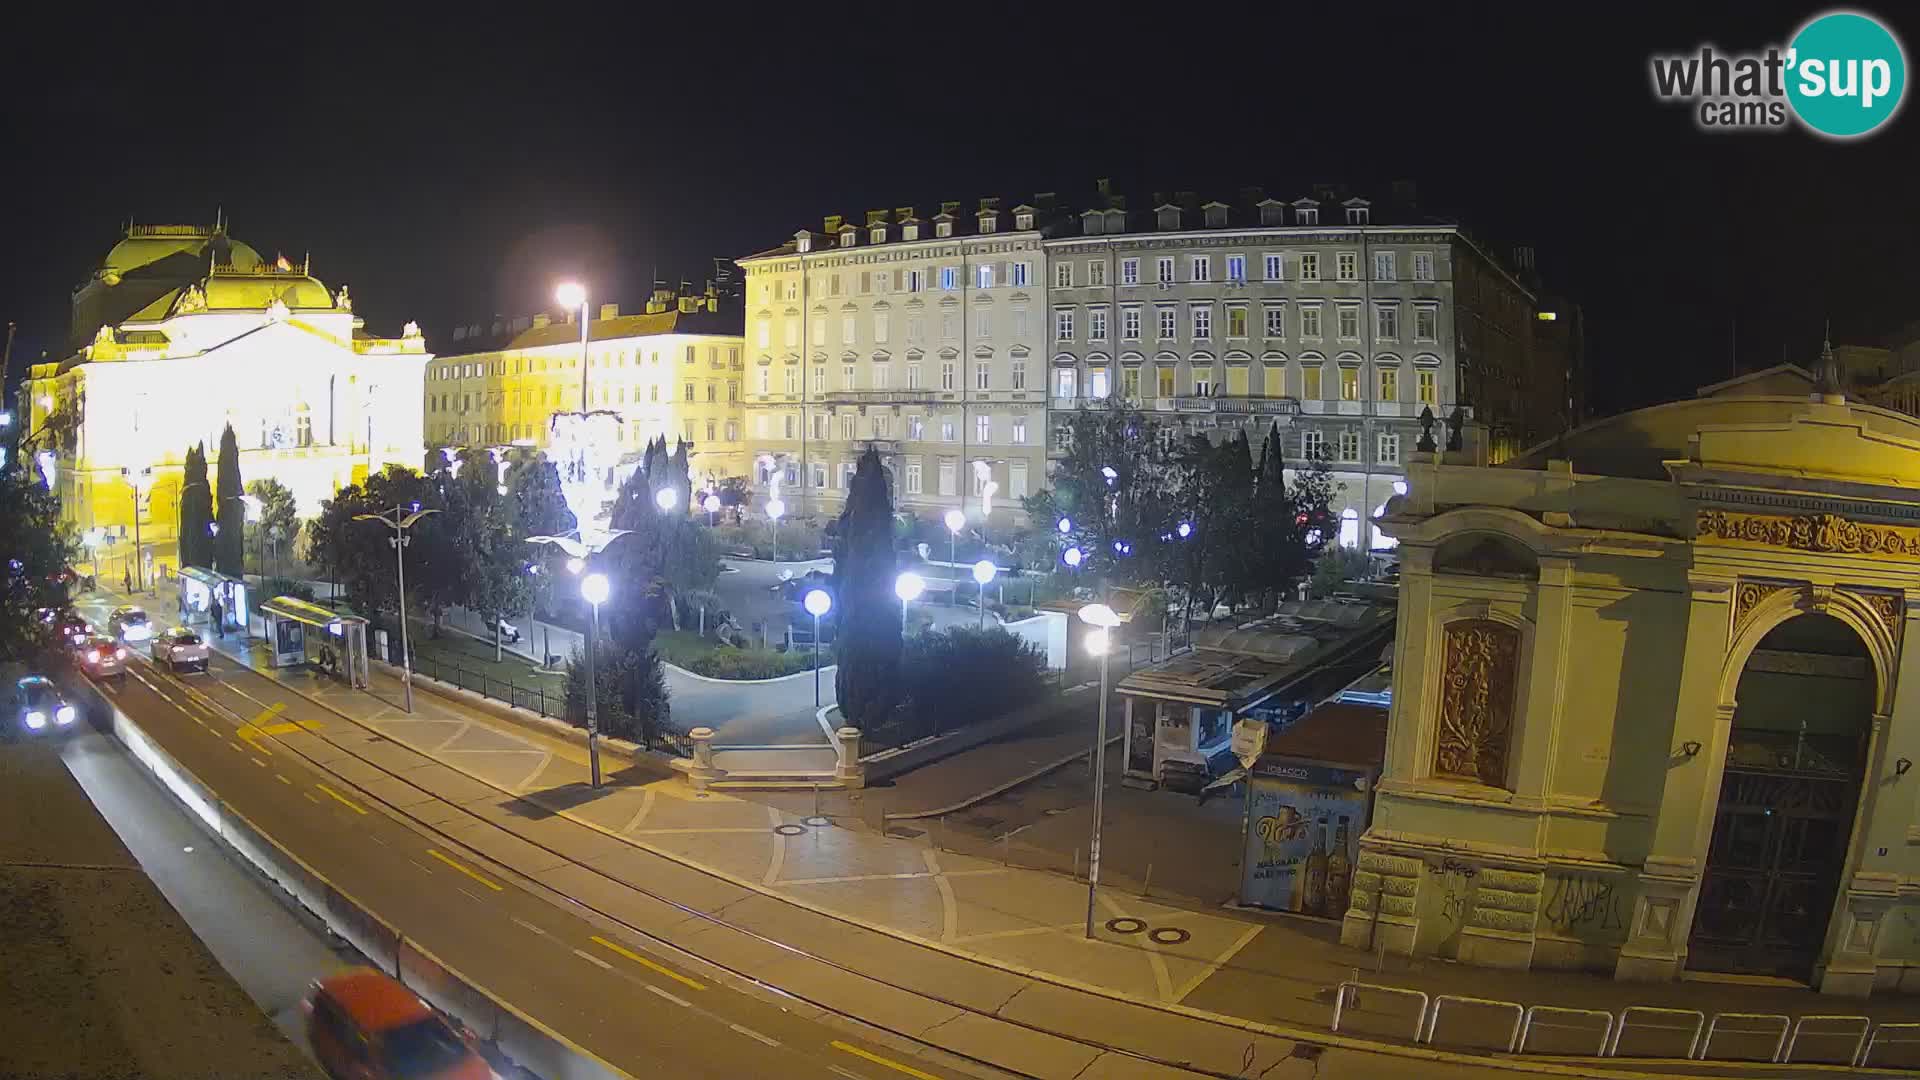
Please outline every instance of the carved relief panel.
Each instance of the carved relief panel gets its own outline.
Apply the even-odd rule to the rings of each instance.
[[[1433,773],[1438,777],[1465,780],[1493,786],[1505,786],[1512,733],[1516,675],[1520,648],[1520,631],[1514,627],[1489,619],[1467,619],[1448,624],[1444,629],[1442,685]]]

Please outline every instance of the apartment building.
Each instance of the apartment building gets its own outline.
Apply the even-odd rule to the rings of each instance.
[[[743,433],[744,348],[738,299],[711,283],[702,294],[683,281],[678,292],[658,282],[640,314],[622,314],[617,304],[602,304],[590,322],[583,380],[581,332],[574,312],[557,321],[547,314],[455,327],[449,348],[428,367],[425,386],[425,429],[429,446],[549,445],[549,418],[558,411],[605,410],[619,414],[618,450],[638,455],[655,436],[692,444],[691,469],[697,483],[746,474],[750,465]]]
[[[968,209],[949,201],[924,219],[915,207],[868,211],[862,222],[829,215],[819,230],[803,229],[782,246],[737,260],[745,275],[746,337],[745,438],[755,484],[764,494],[776,477],[792,513],[838,514],[859,455],[871,446],[887,459],[899,508],[936,518],[951,508],[1001,524],[1024,518],[1019,500],[1044,482],[1046,461],[1046,260],[1041,228],[1055,210],[1048,196],[1012,205],[987,197]]]

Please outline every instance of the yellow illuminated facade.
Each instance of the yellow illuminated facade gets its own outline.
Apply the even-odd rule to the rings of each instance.
[[[577,320],[555,322],[543,314],[529,321],[457,328],[451,349],[430,365],[425,386],[424,423],[429,444],[442,447],[518,445],[546,447],[550,439],[549,420],[554,413],[605,410],[619,415],[617,452],[623,457],[638,456],[654,437],[691,444],[691,473],[697,484],[748,474],[742,419],[743,338],[739,311],[728,311],[728,298],[709,289],[705,295],[678,295],[658,287],[642,313],[622,315],[615,304],[602,305],[589,326],[584,406],[581,334]]]
[[[428,353],[418,327],[409,323],[400,338],[371,337],[354,314],[347,288],[331,291],[302,264],[269,260],[216,226],[133,225],[74,295],[71,351],[65,359],[33,366],[27,384],[27,428],[55,450],[55,485],[66,518],[79,530],[99,528],[116,543],[101,553],[111,558],[132,552],[138,486],[142,491],[139,536],[157,561],[169,563],[175,546],[183,462],[191,445],[205,442],[211,483],[222,429],[230,424],[237,434],[243,482],[273,477],[294,492],[301,516],[317,514],[321,500],[393,462],[417,468],[424,449],[419,407]]]

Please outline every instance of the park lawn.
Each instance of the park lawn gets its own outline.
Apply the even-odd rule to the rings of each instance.
[[[550,694],[564,691],[565,674],[547,674],[536,671],[532,660],[511,651],[503,651],[501,660],[495,661],[493,644],[448,630],[433,638],[429,624],[415,621],[411,629],[411,641],[421,673],[466,685],[483,677],[490,683],[511,683],[520,687],[542,687]],[[436,675],[436,670],[443,667],[459,669],[459,677]]]
[[[812,669],[813,653],[809,648],[786,653],[757,649],[739,649],[702,638],[693,631],[662,631],[655,638],[655,648],[662,660],[698,674],[713,678],[747,680],[773,678]],[[833,664],[831,649],[823,648],[820,657],[822,665]]]

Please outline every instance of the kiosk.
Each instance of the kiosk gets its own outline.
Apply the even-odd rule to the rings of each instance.
[[[338,613],[297,597],[281,596],[264,602],[261,606],[272,663],[276,667],[308,666],[363,690],[369,685],[369,665],[367,651],[367,621],[361,617]]]
[[[207,633],[249,632],[247,609],[248,599],[247,586],[244,580],[199,567],[182,566],[174,577],[178,592],[179,619],[183,625],[202,628]],[[213,627],[210,622],[212,602],[217,599],[222,608],[222,627]]]

